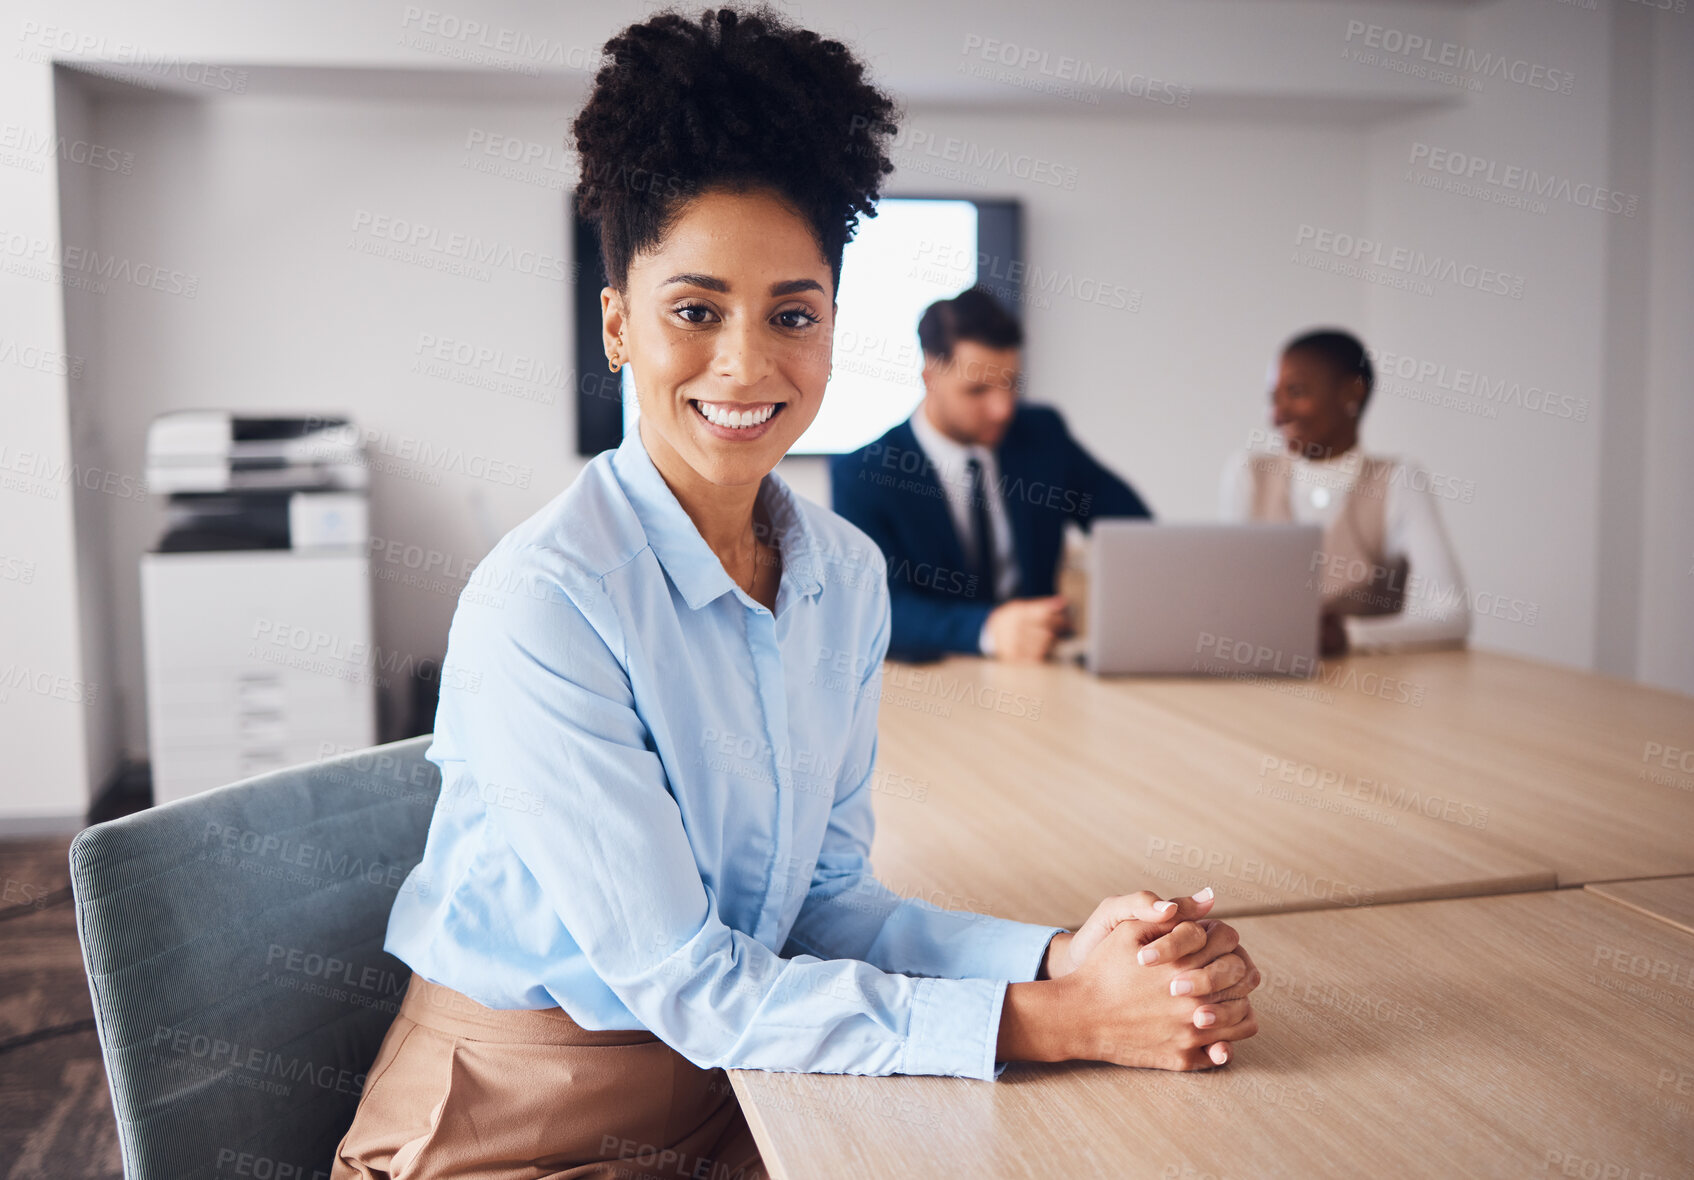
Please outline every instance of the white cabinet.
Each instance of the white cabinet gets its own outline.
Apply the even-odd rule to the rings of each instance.
[[[362,550],[303,551],[280,549],[150,553],[142,556],[141,581],[148,734],[155,802],[165,802],[256,774],[376,743],[376,686],[386,673],[372,636],[369,565]]]

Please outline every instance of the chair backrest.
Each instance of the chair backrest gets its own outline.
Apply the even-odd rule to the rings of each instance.
[[[421,856],[439,788],[439,770],[423,757],[430,734],[268,773],[86,829],[71,843],[70,858],[78,927],[128,1180],[173,1180],[241,1176],[294,1180],[326,1180],[335,1147],[351,1122],[365,1077],[409,980],[409,968],[382,950],[390,910],[398,890],[432,888],[409,873]]]

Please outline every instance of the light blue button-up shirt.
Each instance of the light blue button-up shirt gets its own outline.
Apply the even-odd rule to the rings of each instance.
[[[562,1008],[586,1029],[648,1029],[698,1066],[854,1074],[938,1074],[994,1080],[1005,1067],[994,1058],[1006,983],[1034,979],[1056,926],[1030,925],[899,898],[871,874],[877,706],[891,623],[883,557],[851,523],[799,497],[773,472],[758,492],[784,560],[774,614],[733,583],[631,432],[617,450],[593,458],[575,483],[503,538],[477,567],[451,621],[434,737],[425,755],[442,769],[442,787],[423,857],[393,907],[385,947],[423,976],[496,1009]]]

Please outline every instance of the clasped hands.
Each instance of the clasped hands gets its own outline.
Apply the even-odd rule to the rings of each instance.
[[[1260,984],[1261,975],[1231,926],[1206,916],[1216,903],[1209,886],[1193,897],[1165,901],[1149,891],[1105,898],[1078,931],[1054,935],[1043,964],[1044,978],[1064,981],[1077,992],[1078,1010],[1084,1014],[1078,1040],[1086,1058],[1152,1068],[1190,1070],[1228,1063],[1232,1043],[1256,1035],[1257,1024],[1248,995]]]

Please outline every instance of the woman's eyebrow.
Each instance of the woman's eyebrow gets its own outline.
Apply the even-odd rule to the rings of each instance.
[[[681,284],[696,286],[726,294],[731,286],[726,280],[703,274],[684,272],[672,276],[660,285],[665,286]],[[800,278],[773,283],[769,292],[772,296],[786,295],[808,290],[823,293],[822,285],[814,279]]]
[[[677,285],[690,285],[697,286],[722,293],[728,293],[729,285],[727,281],[707,275],[695,273],[679,273],[665,280],[662,286]]]

